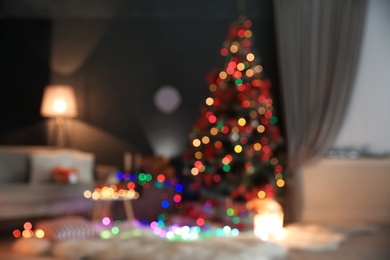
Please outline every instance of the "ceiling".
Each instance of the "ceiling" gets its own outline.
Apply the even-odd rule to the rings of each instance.
[[[244,6],[246,16],[253,18],[269,17],[268,8],[260,8],[266,4],[273,4],[270,0],[202,0],[191,1],[175,0],[154,0],[144,1],[122,0],[54,0],[0,0],[0,10],[2,18],[23,18],[46,19],[69,18],[93,18],[110,19],[114,17],[118,18],[133,19],[141,18],[166,19],[173,18],[194,19],[206,17],[221,18],[233,17],[237,15],[239,6]]]

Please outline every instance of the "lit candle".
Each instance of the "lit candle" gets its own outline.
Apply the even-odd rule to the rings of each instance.
[[[249,206],[257,212],[254,217],[254,234],[258,237],[263,240],[267,240],[270,238],[281,239],[284,233],[283,230],[283,218],[284,216],[282,208],[280,204],[274,200],[270,199],[258,199],[260,200],[251,201]]]

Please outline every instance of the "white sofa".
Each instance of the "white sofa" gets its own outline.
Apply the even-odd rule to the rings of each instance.
[[[71,149],[64,149],[52,147],[28,146],[0,146],[0,220],[10,220],[40,217],[49,217],[70,214],[89,214],[93,206],[93,202],[84,198],[83,193],[86,189],[93,190],[94,182],[94,156],[93,154]],[[75,184],[70,184],[56,183],[51,180],[51,172],[54,166],[75,167],[79,175],[79,182]]]

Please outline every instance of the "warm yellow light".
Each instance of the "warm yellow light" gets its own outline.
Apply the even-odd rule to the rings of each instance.
[[[57,99],[53,101],[53,109],[59,114],[63,114],[67,107],[67,103],[66,105],[65,101],[58,99]]]
[[[72,87],[65,85],[48,85],[45,89],[42,101],[41,108],[41,115],[45,117],[59,117],[57,116],[66,117],[77,117],[77,109],[75,95]]]
[[[266,194],[264,191],[259,191],[258,194],[258,198],[262,199],[265,198]]]
[[[88,199],[91,198],[92,194],[91,191],[87,190],[85,190],[84,193],[84,197]]]
[[[43,230],[41,229],[37,229],[35,232],[35,236],[38,238],[43,238],[45,234]]]
[[[208,144],[210,142],[210,138],[208,136],[204,136],[202,139],[202,141],[204,144]]]
[[[246,59],[251,62],[252,61],[253,61],[255,57],[253,53],[249,53],[248,55],[247,53]]]
[[[192,143],[194,147],[199,147],[201,145],[201,141],[198,139],[194,139]]]
[[[239,63],[237,66],[237,68],[239,71],[243,71],[245,69],[245,65],[243,63]]]
[[[29,230],[23,230],[22,235],[24,238],[29,238],[33,236],[33,231]]]
[[[191,173],[194,177],[195,176],[199,174],[199,169],[195,167],[191,169]]]
[[[208,97],[205,102],[208,106],[212,106],[214,102],[213,98],[209,97]]]
[[[230,48],[230,50],[232,53],[236,53],[238,50],[238,46],[234,45],[233,44]]]
[[[279,187],[283,187],[285,185],[285,181],[283,179],[279,179],[278,181],[277,179],[276,185]]]
[[[234,147],[234,151],[237,153],[241,153],[242,151],[242,146],[241,145],[237,145]]]
[[[246,120],[244,118],[240,118],[238,119],[238,123],[240,126],[244,126],[246,124]]]

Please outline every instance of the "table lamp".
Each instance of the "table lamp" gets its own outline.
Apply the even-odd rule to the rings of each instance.
[[[54,118],[55,122],[55,126],[53,138],[54,142],[57,146],[66,146],[69,142],[69,136],[67,131],[64,125],[66,118],[73,118],[77,116],[77,108],[75,96],[74,91],[72,87],[68,85],[49,85],[45,88],[42,101],[41,110],[41,115],[44,117]]]

